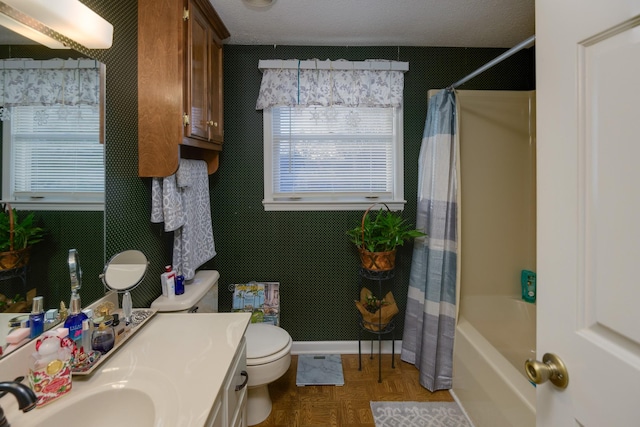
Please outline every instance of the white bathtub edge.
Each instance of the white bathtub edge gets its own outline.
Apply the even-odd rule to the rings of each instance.
[[[471,427],[475,427],[475,426],[461,402],[458,397],[453,390],[452,388],[449,392],[453,398],[456,403],[457,403],[464,415]]]

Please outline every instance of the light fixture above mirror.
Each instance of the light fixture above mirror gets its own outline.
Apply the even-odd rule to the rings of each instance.
[[[0,0],[0,24],[23,36],[54,49],[69,48],[107,49],[111,47],[113,40],[113,25],[78,0],[58,0],[54,2],[47,0]]]

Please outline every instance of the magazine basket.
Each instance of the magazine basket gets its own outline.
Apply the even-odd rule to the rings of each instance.
[[[365,249],[365,238],[364,234],[366,217],[372,208],[378,204],[376,203],[369,207],[363,214],[361,222],[362,236],[362,244],[358,249],[362,267],[365,269],[372,271],[387,271],[395,269],[396,249],[390,251],[378,252],[371,252]],[[388,211],[389,209],[386,204],[382,203]]]
[[[27,265],[30,259],[31,247],[15,250],[14,249],[14,215],[10,205],[7,205],[9,213],[9,232],[10,250],[5,252],[0,252],[0,271],[15,269],[23,267]]]

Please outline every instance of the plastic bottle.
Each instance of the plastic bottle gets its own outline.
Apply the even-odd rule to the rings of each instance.
[[[175,298],[175,284],[176,274],[172,271],[172,267],[173,266],[169,265],[165,267],[165,273],[162,273],[161,277],[162,291],[164,297],[171,298]]]
[[[526,270],[521,270],[521,277],[522,299],[527,302],[534,303],[536,302],[536,273],[532,271]]]
[[[88,318],[82,321],[82,338],[81,340],[82,344],[82,348],[86,354],[91,351],[91,343],[92,325],[92,320]]]
[[[184,283],[184,275],[180,274],[179,273],[176,277],[175,288],[175,293],[176,295],[180,295],[184,294],[185,290]]]
[[[83,321],[88,319],[87,315],[81,311],[80,297],[77,293],[73,293],[71,298],[70,305],[70,313],[64,323],[64,327],[69,329],[69,337],[76,345],[79,350],[82,347]],[[88,349],[84,350],[88,352]]]
[[[33,298],[32,305],[32,310],[29,316],[30,334],[30,338],[35,338],[41,335],[44,331],[44,327],[45,315],[43,307],[43,296],[37,296]]]

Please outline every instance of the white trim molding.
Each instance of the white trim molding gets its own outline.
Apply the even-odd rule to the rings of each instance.
[[[293,341],[292,346],[291,353],[295,355],[302,354],[358,354],[358,341]],[[375,340],[362,340],[362,354],[366,355],[371,353],[371,347],[373,344],[373,351],[374,355],[378,354],[378,342],[376,338]],[[391,354],[392,350],[392,340],[381,340],[382,354]],[[395,340],[395,354],[399,356],[402,346],[402,340]]]

